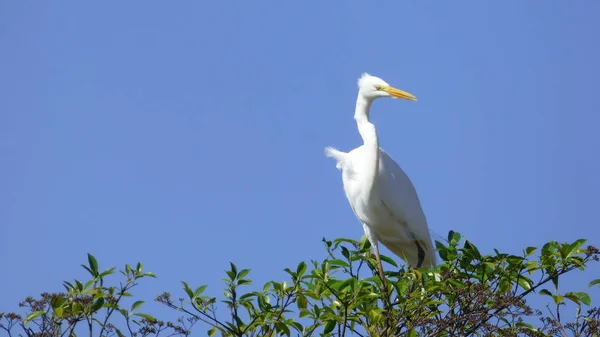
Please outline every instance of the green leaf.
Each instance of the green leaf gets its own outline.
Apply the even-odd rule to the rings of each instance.
[[[579,305],[579,301],[584,304],[589,306],[590,304],[591,306],[591,299],[590,297],[587,293],[583,292],[566,292],[565,297],[573,301]]]
[[[143,265],[139,262],[138,261],[136,268],[136,272],[137,274],[141,274],[142,272]]]
[[[215,335],[217,331],[217,327],[216,326],[208,330],[208,336],[213,336]]]
[[[448,249],[442,244],[438,241],[436,241],[436,245],[438,253],[440,257],[443,261],[448,262]]]
[[[296,274],[297,272],[298,277],[299,277],[304,274],[307,268],[307,266],[305,262],[300,262],[297,267]]]
[[[149,277],[156,278],[158,277],[152,272],[147,272],[142,275]]]
[[[563,243],[559,248],[560,255],[563,259],[568,257],[570,250],[569,244]]]
[[[379,293],[371,292],[365,295],[364,296],[369,299],[378,298],[380,297]]]
[[[186,282],[182,281],[181,282],[184,286],[184,291],[186,292],[190,299],[192,299],[194,296],[194,292],[193,294],[192,290]]]
[[[97,277],[98,275],[98,265],[97,261],[94,256],[88,253],[88,261],[89,267],[91,270],[92,276]]]
[[[336,321],[334,320],[329,320],[325,326],[323,333],[326,334],[330,333],[334,329],[336,325]]]
[[[229,327],[230,331],[236,331],[237,328],[233,323],[229,322],[225,322],[225,324]]]
[[[238,283],[238,285],[243,285],[250,284],[253,282],[250,280],[242,279],[244,280],[239,280]]]
[[[93,272],[89,267],[82,264],[80,265],[87,271],[89,272],[87,273],[91,273],[89,274],[93,276],[91,277],[96,277],[96,276]]]
[[[398,267],[395,261],[392,259],[384,255],[380,255],[380,259],[397,268]]]
[[[597,284],[600,284],[600,279],[596,279],[592,281],[591,281],[588,286],[589,287],[591,287]]]
[[[411,281],[405,278],[404,278],[397,282],[393,282],[392,284],[393,286],[396,290],[400,298],[403,298],[408,292],[409,288],[411,284]]]
[[[303,309],[307,309],[307,307],[308,303],[306,297],[301,295],[298,295],[297,298],[297,304],[298,308],[302,310]]]
[[[451,230],[448,235],[448,240],[451,246],[452,245],[457,245],[459,241],[460,243],[461,237],[460,233],[456,232],[455,232]]]
[[[284,271],[288,273],[292,278],[293,279],[297,278],[297,273],[293,272],[288,268],[285,268]]]
[[[91,308],[91,312],[93,313],[97,311],[101,308],[104,303],[104,297],[100,297],[94,302]]]
[[[543,289],[539,291],[540,296],[541,295],[552,296],[551,292],[546,289]]]
[[[74,286],[70,283],[66,281],[63,281],[63,285],[67,291],[68,292],[72,290],[74,290]]]
[[[537,261],[528,261],[526,265],[528,272],[530,275],[535,271],[538,266],[538,265]]]
[[[74,315],[78,315],[82,313],[83,311],[83,307],[81,303],[76,302],[72,304],[71,309],[71,313]]]
[[[554,276],[553,278],[552,276],[552,281],[554,285],[555,292],[559,291],[558,290],[558,284],[559,286],[558,282],[559,282],[558,276]]]
[[[102,278],[103,277],[113,273],[115,269],[114,267],[112,268],[111,268],[99,274],[98,277]]]
[[[144,318],[149,321],[154,322],[157,320],[152,316],[148,314],[141,313],[137,313],[133,315],[138,316]]]
[[[237,267],[231,262],[230,261],[231,272],[235,275],[237,276]]]
[[[554,241],[550,241],[548,242],[542,246],[541,254],[543,259],[548,259],[552,256],[554,252],[558,247],[558,242]]]
[[[195,298],[202,294],[205,290],[207,287],[207,285],[203,285],[199,287],[194,291],[193,296]]]
[[[89,289],[90,286],[93,285],[94,281],[93,279],[91,280],[90,280],[85,284],[83,289],[84,291]]]
[[[302,333],[304,331],[304,327],[300,323],[296,322],[291,322],[291,324],[298,332]]]
[[[130,312],[133,312],[137,310],[141,305],[145,303],[144,301],[136,301],[131,307]]]
[[[339,266],[346,267],[350,267],[350,265],[346,262],[342,260],[338,259],[331,259],[333,260],[329,260],[329,264],[333,266]]]
[[[245,269],[240,271],[237,277],[239,278],[237,279],[241,279],[245,277],[251,270],[249,269]]]
[[[339,284],[339,291],[343,292],[347,292],[353,290],[352,287],[353,281],[356,279],[354,278],[350,278],[343,281]]]
[[[516,325],[516,327],[521,328],[519,327],[527,328],[527,329],[535,331],[535,330],[531,324],[523,322],[517,322]]]
[[[532,255],[535,250],[537,250],[537,248],[535,247],[527,247],[525,251],[526,255],[527,256],[528,256]]]
[[[528,290],[532,288],[533,283],[530,279],[526,278],[523,276],[519,276],[518,281],[518,283],[524,290]]]
[[[66,298],[62,296],[59,295],[54,297],[51,302],[51,307],[54,309],[61,307],[66,301]]]
[[[477,259],[481,259],[481,255],[477,247],[467,240],[465,240],[464,247],[465,250],[470,253],[473,257]]]
[[[411,329],[407,332],[406,336],[409,337],[416,337],[418,336],[416,331],[415,329]]]
[[[347,248],[343,246],[341,247],[342,253],[342,255],[347,259],[351,258],[350,257],[350,254]]]
[[[360,247],[360,251],[365,251],[371,248],[371,243],[366,236],[367,235],[363,235],[361,238],[359,246]]]
[[[288,336],[290,336],[291,333],[287,325],[281,322],[276,322],[275,325],[277,332],[281,334],[282,333]]]
[[[554,300],[555,304],[559,305],[560,304],[564,301],[563,300],[564,297],[560,295],[552,295],[552,297]]]
[[[588,240],[584,239],[581,239],[577,240],[569,245],[569,256],[577,253],[581,246],[582,245]]]
[[[583,270],[584,260],[581,256],[571,256],[570,258],[570,262],[575,265],[579,267],[579,269]]]
[[[27,316],[23,322],[24,326],[25,325],[33,320],[38,317],[42,315],[46,314],[46,311],[34,311]]]

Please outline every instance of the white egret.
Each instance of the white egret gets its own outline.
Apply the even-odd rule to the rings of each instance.
[[[436,265],[435,254],[425,215],[414,187],[407,175],[393,159],[380,148],[376,128],[369,120],[369,111],[371,104],[376,98],[385,97],[400,98],[416,102],[416,97],[404,91],[392,87],[381,79],[365,73],[358,81],[359,88],[354,117],[364,144],[347,153],[329,147],[325,149],[326,156],[334,158],[337,162],[336,167],[342,171],[343,186],[348,201],[356,216],[362,224],[366,235],[373,248],[382,280],[385,283],[378,245],[379,241],[413,268],[429,268]]]

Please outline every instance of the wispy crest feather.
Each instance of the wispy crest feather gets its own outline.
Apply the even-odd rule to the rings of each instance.
[[[357,82],[358,86],[359,87],[363,86],[363,82],[369,78],[372,77],[371,75],[365,72],[364,72],[358,80]]]

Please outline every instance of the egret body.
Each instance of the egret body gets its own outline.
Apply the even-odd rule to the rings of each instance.
[[[326,155],[338,161],[336,167],[342,171],[343,187],[350,205],[356,216],[362,224],[366,235],[372,246],[377,260],[380,275],[385,284],[379,251],[378,242],[382,244],[412,267],[430,268],[436,265],[434,249],[425,216],[415,189],[407,175],[393,159],[380,148],[376,129],[369,119],[370,106],[375,99],[382,97],[402,98],[407,100],[416,101],[416,97],[404,91],[392,87],[381,79],[364,73],[358,81],[358,94],[354,117],[364,144],[347,153],[328,147],[325,150]]]

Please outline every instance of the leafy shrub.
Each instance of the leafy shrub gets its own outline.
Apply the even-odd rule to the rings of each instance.
[[[86,281],[64,282],[65,292],[41,295],[37,300],[29,296],[19,305],[27,310],[24,316],[14,313],[0,313],[0,327],[9,335],[38,336],[74,336],[81,328],[89,336],[126,336],[191,335],[194,327],[200,334],[233,336],[433,336],[597,336],[600,328],[600,308],[591,306],[591,297],[585,292],[559,292],[559,281],[561,276],[586,267],[599,259],[599,250],[592,246],[584,247],[585,239],[569,243],[548,242],[540,249],[528,246],[520,256],[496,252],[491,255],[482,255],[476,246],[455,232],[449,232],[447,244],[435,242],[442,264],[430,270],[401,268],[390,257],[382,256],[388,270],[385,274],[389,289],[384,292],[368,240],[355,241],[349,239],[323,240],[328,257],[322,261],[300,262],[296,267],[284,269],[290,277],[288,282],[267,282],[260,291],[244,291],[251,282],[249,269],[239,269],[232,263],[226,274],[224,299],[204,295],[205,285],[194,287],[183,281],[183,297],[176,300],[167,292],[160,294],[155,300],[173,309],[180,316],[174,322],[160,320],[146,313],[138,312],[144,302],[136,300],[131,307],[123,308],[122,301],[141,280],[156,275],[143,271],[139,262],[134,269],[128,264],[120,271],[124,279],[118,286],[107,284],[115,268],[99,271],[96,259],[88,254],[88,265],[84,267],[92,277]],[[547,297],[553,308],[546,316],[527,305],[527,299],[535,295]],[[574,318],[568,322],[561,318],[561,309],[570,301],[575,311]],[[589,282],[590,287],[600,286],[600,278]],[[525,320],[534,321],[538,318],[535,326]]]

